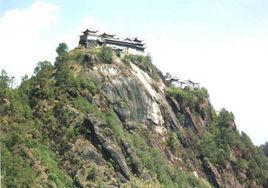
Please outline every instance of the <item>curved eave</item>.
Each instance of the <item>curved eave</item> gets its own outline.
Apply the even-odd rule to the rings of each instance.
[[[102,37],[106,38],[104,37],[111,37],[112,38],[117,35],[113,34],[104,33],[98,36]]]
[[[84,31],[81,32],[85,34],[86,33],[94,33],[94,34],[98,32],[98,30],[91,30],[87,29]]]

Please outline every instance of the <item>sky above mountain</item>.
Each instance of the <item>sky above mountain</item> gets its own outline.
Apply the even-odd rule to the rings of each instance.
[[[145,40],[147,47],[147,52],[151,54],[154,63],[164,72],[169,72],[183,79],[190,79],[201,84],[209,90],[211,101],[214,106],[219,109],[224,107],[234,113],[239,130],[246,132],[252,139],[255,144],[261,144],[268,140],[268,122],[266,118],[268,102],[268,86],[266,82],[268,78],[267,69],[268,55],[268,1],[264,0],[202,0],[170,0],[166,1],[146,0],[125,1],[121,0],[108,1],[100,0],[46,0],[42,1],[24,0],[0,0],[0,69],[4,69],[19,80],[24,74],[31,74],[38,61],[47,60],[53,62],[56,55],[55,50],[59,42],[66,42],[71,50],[78,44],[79,34],[86,28],[92,28],[116,34],[121,37],[132,37],[137,36]]]

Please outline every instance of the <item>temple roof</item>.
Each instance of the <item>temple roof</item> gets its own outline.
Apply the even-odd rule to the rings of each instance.
[[[97,33],[99,31],[97,30],[92,30],[86,29],[86,30],[81,33],[87,34],[90,33]]]
[[[114,34],[109,34],[104,32],[104,33],[99,36],[101,37],[105,37],[103,38],[111,37],[112,38],[116,35]]]
[[[141,40],[136,37],[135,37],[133,41],[139,43],[143,42],[141,41],[143,40]]]
[[[145,49],[146,48],[142,45],[136,43],[131,40],[132,39],[127,38],[127,41],[126,39],[124,40],[120,40],[113,38],[107,38],[104,40],[108,43],[111,43],[117,45],[123,45],[129,47],[133,47],[141,49]]]
[[[130,38],[125,38],[124,41],[134,42],[130,39]]]

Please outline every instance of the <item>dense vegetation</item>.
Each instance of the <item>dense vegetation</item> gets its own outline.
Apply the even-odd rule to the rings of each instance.
[[[253,180],[259,185],[267,187],[268,163],[260,148],[255,147],[245,133],[240,133],[233,127],[234,115],[223,109],[218,115],[211,107],[204,106],[208,101],[209,96],[207,90],[203,88],[185,88],[167,87],[165,93],[176,101],[182,106],[176,116],[182,125],[186,122],[185,113],[189,111],[196,116],[200,116],[204,119],[209,110],[211,114],[209,125],[199,137],[186,127],[185,132],[190,135],[192,140],[196,136],[196,142],[185,146],[181,130],[175,129],[170,130],[164,137],[164,144],[158,147],[152,147],[151,143],[155,135],[147,129],[128,130],[109,103],[105,103],[107,99],[102,94],[102,83],[93,76],[89,76],[83,69],[89,69],[94,64],[101,63],[112,64],[115,57],[114,53],[110,48],[92,49],[79,49],[69,52],[66,44],[61,43],[56,50],[58,55],[53,66],[49,61],[39,62],[31,78],[25,76],[17,88],[13,88],[13,79],[4,70],[0,74],[0,133],[2,173],[2,187],[82,187],[81,182],[86,181],[89,187],[104,187],[106,183],[128,187],[211,187],[207,180],[203,165],[210,163],[214,165],[219,169],[224,169],[230,164],[235,167],[235,172],[239,178],[239,173],[245,169],[249,174],[249,180],[238,179],[242,182],[247,182],[249,186]],[[88,114],[92,114],[104,122],[106,126],[103,130],[103,134],[121,147],[127,143],[134,154],[130,156],[125,154],[128,167],[133,168],[139,162],[143,172],[138,172],[134,169],[129,182],[125,182],[118,174],[119,165],[113,160],[104,155],[101,144],[95,141],[91,130],[85,126],[85,119],[88,118]],[[127,55],[121,58],[125,64],[133,62],[157,81],[161,78],[161,74],[152,64],[149,56],[139,56]],[[99,156],[96,161],[85,166],[87,158],[83,155],[84,149],[80,151],[78,147],[73,147],[81,140],[85,143],[93,143],[95,149],[90,150],[90,159]],[[174,154],[174,159],[182,161],[180,165],[169,162]],[[200,169],[201,179],[192,173],[194,169]],[[81,180],[81,169],[85,170],[85,180]],[[147,176],[151,178],[141,178]]]
[[[113,50],[111,48],[107,47],[102,47],[100,51],[99,51],[97,55],[101,62],[108,64],[111,64],[112,63],[113,55]]]
[[[175,98],[183,107],[189,107],[192,109],[197,109],[199,105],[209,98],[209,96],[207,90],[204,88],[198,89],[200,88],[193,88],[193,89],[189,87],[184,88],[184,89],[176,87],[167,87],[166,90],[167,95],[168,95]]]
[[[234,167],[235,172],[237,175],[244,170],[248,170],[250,174],[249,177],[265,187],[268,187],[268,161],[263,154],[261,150],[253,145],[249,137],[243,132],[240,134],[236,129],[235,131],[227,127],[230,121],[233,117],[233,115],[226,111],[222,110],[215,120],[210,126],[208,130],[204,135],[200,142],[200,153],[203,159],[207,159],[214,164],[223,168],[225,168],[228,163],[231,163]],[[245,180],[239,179],[241,182]]]
[[[268,187],[268,159],[263,154],[262,150],[259,148],[254,146],[249,137],[243,132],[240,134],[235,125],[234,120],[234,115],[223,108],[218,114],[212,109],[212,120],[202,137],[197,144],[198,149],[197,151],[206,166],[208,161],[220,169],[226,169],[228,165],[234,166],[234,170],[240,182],[244,182],[245,180],[238,176],[243,171],[248,171],[250,179],[255,181],[264,187]],[[202,111],[200,111],[200,105],[209,97],[206,89],[202,88],[201,89],[195,88],[191,89],[186,87],[184,89],[172,87],[166,88],[166,93],[170,96],[174,97],[182,106],[182,110],[189,107],[193,112],[197,112],[202,115]],[[250,183],[246,186],[251,187]],[[263,145],[263,149],[265,153],[265,148]]]

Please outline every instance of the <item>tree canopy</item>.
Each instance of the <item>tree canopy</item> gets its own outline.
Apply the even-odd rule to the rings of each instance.
[[[58,47],[56,49],[57,54],[60,56],[61,56],[68,52],[68,47],[66,43],[59,43]]]

